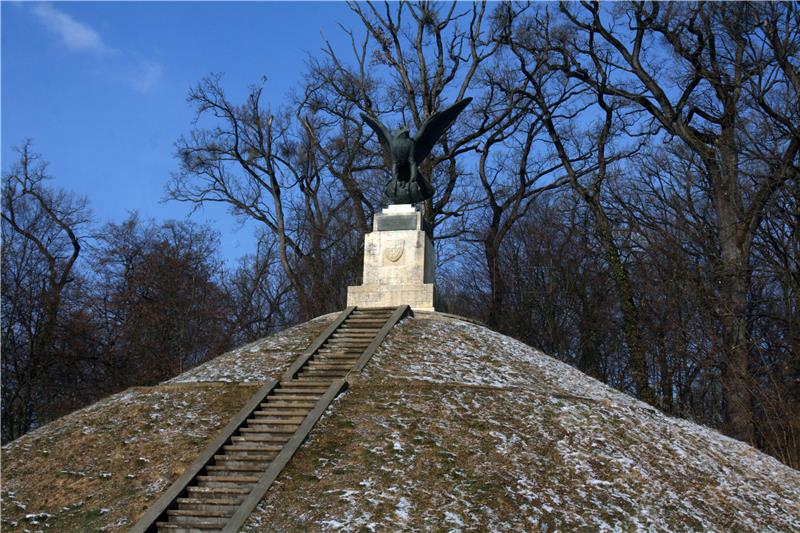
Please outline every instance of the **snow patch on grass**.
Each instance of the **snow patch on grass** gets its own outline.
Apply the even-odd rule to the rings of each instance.
[[[286,472],[292,475],[291,485],[266,495],[267,506],[252,517],[278,530],[372,530],[375,523],[403,530],[496,531],[672,531],[676,530],[741,531],[800,531],[800,473],[738,441],[688,421],[671,418],[523,344],[476,325],[451,320],[407,319],[391,332],[344,400],[313,430],[314,440],[296,455]],[[292,509],[302,520],[287,517]]]
[[[313,320],[285,330],[226,353],[170,380],[166,383],[218,382],[237,383],[261,383],[280,376],[334,318],[336,314],[320,316]]]

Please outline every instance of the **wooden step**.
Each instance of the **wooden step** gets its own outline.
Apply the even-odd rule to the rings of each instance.
[[[196,527],[199,525],[215,525],[220,528],[224,526],[233,514],[233,512],[223,511],[200,511],[168,510],[167,514],[171,523]]]
[[[233,499],[212,499],[190,498],[177,498],[178,510],[211,511],[230,512],[231,516],[241,502],[243,498]]]
[[[334,345],[330,345],[329,348],[333,351],[340,351],[355,352],[351,354],[355,355],[355,353],[359,354],[359,355],[365,351],[369,343],[356,343],[351,341],[346,343],[339,343]],[[320,352],[319,355],[324,355],[330,352]]]
[[[282,395],[286,394],[295,395],[301,395],[311,397],[319,397],[324,393],[327,388],[322,389],[306,387],[283,387],[275,390],[273,397]]]
[[[210,470],[207,473],[217,475],[258,475],[264,472],[275,458],[270,458],[262,461],[239,461],[235,460],[225,461],[219,461],[214,465],[206,467]],[[244,459],[245,454],[238,457]]]
[[[308,414],[309,410],[302,409],[298,409],[272,408],[262,410],[256,410],[253,414],[257,416],[294,417],[304,417]]]
[[[276,429],[272,427],[266,426],[262,427],[256,426],[251,427],[244,427],[239,430],[244,434],[266,434],[276,436],[286,435],[290,435],[296,431],[297,426],[293,426],[289,428],[285,429]]]
[[[302,401],[296,400],[294,401],[272,401],[268,403],[262,403],[259,407],[263,409],[274,408],[272,407],[291,408],[295,409],[298,408],[313,408],[316,402],[310,401]]]
[[[254,476],[266,469],[266,467],[255,462],[241,461],[236,462],[228,462],[224,464],[211,464],[206,466],[207,474],[216,476],[220,475],[231,476]],[[267,463],[272,461],[270,459]]]
[[[168,510],[169,515],[187,516],[202,517],[224,517],[231,515],[223,511],[190,511],[172,510]]]
[[[270,400],[269,403],[272,403],[272,401],[287,401],[294,400],[307,401],[311,401],[314,397],[308,395],[298,394],[293,394],[281,394],[271,395],[267,398]]]
[[[280,425],[300,425],[305,417],[303,416],[298,417],[296,416],[290,416],[282,417],[268,413],[261,415],[257,411],[256,414],[257,418],[254,420],[259,424],[265,424],[270,423]]]
[[[222,447],[225,452],[240,453],[255,453],[262,454],[270,452],[276,454],[280,452],[284,447],[281,445],[255,445],[247,443],[249,444],[244,444],[226,445]]]
[[[261,429],[266,431],[264,432],[279,433],[293,433],[300,424],[301,423],[289,423],[261,422],[257,420],[248,421],[248,426],[241,428],[244,429]]]
[[[232,463],[240,463],[244,464],[251,463],[269,463],[277,456],[278,452],[261,453],[235,452],[228,450],[223,454],[214,455],[214,459],[218,465],[222,465]]]
[[[243,495],[238,497],[207,497],[203,498],[199,497],[181,497],[176,500],[179,504],[190,505],[208,504],[209,505],[236,505],[242,501],[245,496]]]
[[[322,377],[341,378],[345,376],[347,372],[345,371],[334,371],[330,370],[322,371],[323,370],[315,371],[307,371],[303,372],[303,375],[306,375],[318,377]]]
[[[258,481],[258,476],[219,476],[201,475],[196,477],[198,483],[200,487],[229,488],[246,488],[251,489]]]
[[[284,434],[275,436],[268,435],[264,435],[257,433],[250,433],[246,435],[230,437],[235,446],[240,444],[245,445],[259,445],[267,443],[284,445],[289,439],[291,437]]]
[[[362,343],[358,343],[353,341],[348,341],[330,345],[326,347],[333,351],[344,351],[349,352],[362,353],[368,346],[369,342]],[[323,355],[331,352],[323,351],[318,353],[318,355]]]
[[[369,344],[369,341],[360,342],[352,341],[334,341],[330,343],[325,345],[326,348],[334,349],[335,348],[349,348],[349,351],[364,351]]]
[[[267,469],[258,465],[222,465],[218,466],[206,466],[209,475],[220,477],[235,477],[257,475]]]
[[[159,533],[196,533],[204,531],[220,531],[222,527],[215,524],[205,524],[201,523],[192,525],[180,524],[165,522],[157,522],[156,525]]]
[[[309,380],[294,379],[281,382],[281,386],[293,387],[297,387],[319,389],[326,390],[330,386],[331,382],[326,380]]]
[[[301,423],[288,423],[262,422],[258,420],[249,420],[247,428],[241,428],[250,430],[258,428],[264,430],[264,432],[277,433],[294,433]]]
[[[319,357],[316,361],[321,361],[352,362],[356,362],[360,358],[360,354],[324,354]]]
[[[233,503],[217,503],[217,500],[197,500],[193,498],[178,498],[177,502],[179,511],[217,511],[234,514],[240,503],[238,500],[232,500]]]
[[[243,500],[250,491],[250,489],[234,487],[226,488],[200,487],[196,486],[188,486],[187,490],[190,496],[194,498],[209,498],[213,499],[218,498],[227,498]]]

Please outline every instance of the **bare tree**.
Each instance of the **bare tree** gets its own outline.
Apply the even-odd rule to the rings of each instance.
[[[105,329],[104,367],[110,392],[135,384],[155,384],[223,352],[231,343],[230,306],[222,285],[221,263],[216,257],[219,237],[209,228],[186,222],[142,223],[135,213],[121,224],[107,224],[92,255],[98,281],[95,316]]]
[[[259,239],[255,253],[241,258],[235,271],[228,275],[226,281],[226,290],[230,298],[235,344],[243,344],[272,333],[277,329],[291,324],[295,315],[290,298],[290,285],[286,279],[275,251],[276,243],[271,234],[263,233]]]
[[[572,80],[550,65],[553,61],[550,57],[556,49],[553,44],[553,29],[547,12],[538,12],[529,17],[521,16],[524,12],[514,12],[511,4],[506,4],[502,22],[506,25],[499,37],[511,50],[528,82],[528,87],[515,90],[526,97],[526,108],[539,117],[572,189],[586,204],[595,219],[594,227],[602,243],[610,275],[618,292],[629,359],[630,374],[638,397],[652,403],[656,399],[650,383],[645,349],[642,338],[642,321],[633,282],[619,243],[619,232],[608,213],[603,194],[619,167],[619,163],[634,155],[641,146],[635,139],[643,133],[631,130],[620,101],[608,98],[606,88],[609,82],[603,71],[598,70],[597,91],[589,91],[581,80]]]
[[[798,117],[797,100],[798,8],[793,4],[712,3],[686,4],[652,3],[618,4],[606,10],[596,3],[562,4],[558,18],[548,13],[547,62],[567,79],[583,84],[614,107],[625,106],[628,121],[645,120],[651,130],[678,139],[700,158],[711,195],[720,253],[716,267],[722,290],[718,303],[725,332],[726,357],[721,362],[729,432],[740,439],[753,440],[753,411],[749,367],[752,344],[750,339],[748,295],[751,279],[750,255],[753,240],[771,196],[786,182],[797,178],[800,144],[796,128]],[[765,142],[770,146],[749,157],[747,146],[762,147]],[[666,52],[675,60],[665,63],[657,58]],[[612,19],[628,21],[624,26],[612,23]]]
[[[32,151],[30,142],[26,142],[18,151],[20,160],[3,176],[3,202],[2,223],[3,235],[2,298],[3,440],[14,439],[42,421],[42,411],[46,409],[53,371],[68,355],[59,351],[59,328],[65,315],[70,312],[74,300],[69,291],[76,281],[75,267],[82,248],[82,233],[90,222],[86,201],[47,186],[47,165]]]
[[[344,264],[334,254],[339,243],[347,240],[345,234],[352,231],[352,226],[336,223],[350,208],[349,197],[336,190],[325,173],[315,138],[308,129],[308,122],[300,123],[287,112],[272,114],[261,102],[262,86],[253,87],[242,106],[232,103],[225,95],[218,76],[209,76],[190,93],[189,101],[196,106],[199,121],[210,121],[210,127],[198,127],[177,143],[182,169],[172,177],[168,190],[169,198],[196,204],[213,203],[227,204],[235,215],[256,221],[276,238],[278,256],[299,304],[300,318],[306,319],[340,307],[343,302],[320,297],[320,292],[335,283],[346,282],[351,276],[348,269],[332,270],[330,266]]]
[[[503,120],[498,125],[479,140],[477,174],[482,192],[479,213],[472,215],[480,220],[470,231],[481,242],[484,252],[490,290],[489,304],[486,320],[493,327],[502,328],[505,302],[508,291],[501,262],[502,251],[506,238],[518,222],[526,216],[536,200],[543,192],[556,189],[569,182],[567,178],[556,174],[561,168],[561,163],[545,150],[537,149],[537,145],[542,144],[543,123],[536,115],[530,114],[525,110],[523,92],[527,80],[513,80],[510,87],[506,81],[510,78],[491,75],[485,80],[496,90],[505,94],[507,99],[506,108],[498,113],[498,104],[494,102],[495,109],[487,109],[484,104],[477,112],[484,123],[491,122],[493,114],[502,116]]]

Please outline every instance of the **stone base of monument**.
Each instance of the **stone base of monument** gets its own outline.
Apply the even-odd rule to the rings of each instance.
[[[394,307],[407,304],[414,310],[433,311],[435,294],[434,288],[435,258],[433,246],[423,225],[422,214],[409,204],[395,204],[375,215],[373,222],[373,231],[365,236],[363,285],[348,287],[347,305],[363,307]]]

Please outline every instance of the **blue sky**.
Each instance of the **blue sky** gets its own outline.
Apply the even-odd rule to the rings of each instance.
[[[224,73],[224,86],[236,100],[263,75],[268,78],[265,100],[274,106],[285,100],[291,88],[299,86],[307,53],[321,49],[323,33],[336,46],[347,45],[337,23],[356,29],[355,19],[343,2],[97,2],[60,2],[54,3],[2,2],[2,167],[4,172],[15,159],[14,148],[30,137],[36,151],[49,161],[53,184],[87,197],[98,222],[121,221],[132,209],[158,220],[188,216],[189,206],[174,202],[162,202],[165,183],[177,164],[173,155],[175,139],[190,130],[193,114],[185,99],[189,88],[210,72]],[[240,228],[224,208],[214,206],[193,215],[193,220],[212,223],[222,236],[222,256],[229,261],[253,250],[252,226]]]

